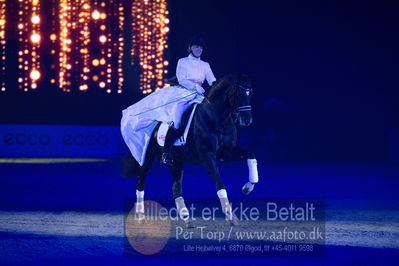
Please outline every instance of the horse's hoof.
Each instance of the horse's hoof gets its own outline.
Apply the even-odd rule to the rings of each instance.
[[[253,184],[249,182],[245,184],[244,185],[242,188],[242,190],[243,194],[248,195],[251,193],[254,188],[254,184]]]
[[[238,220],[235,218],[228,220],[229,225],[232,226],[237,226],[238,224]]]
[[[238,225],[238,219],[235,215],[229,214],[231,215],[226,215],[226,220],[229,224],[230,226],[234,226]]]
[[[251,191],[244,185],[242,189],[242,193],[245,195],[249,195]]]
[[[188,228],[194,228],[194,226],[191,220],[186,220],[185,223],[185,227]]]
[[[144,213],[136,213],[135,216],[135,220],[140,222],[141,221],[145,220],[145,216]]]

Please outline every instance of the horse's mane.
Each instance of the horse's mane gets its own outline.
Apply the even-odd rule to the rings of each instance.
[[[248,87],[252,86],[251,85],[251,82],[248,76],[243,74],[237,73],[235,74],[229,74],[218,80],[214,85],[210,87],[207,98],[210,100],[215,99],[220,99],[229,95],[231,91],[231,90],[235,89],[233,85],[238,84]]]

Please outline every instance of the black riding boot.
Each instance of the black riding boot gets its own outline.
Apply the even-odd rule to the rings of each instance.
[[[162,163],[169,165],[172,165],[173,163],[173,157],[171,151],[172,146],[175,141],[179,136],[179,132],[173,125],[173,123],[172,123],[169,128],[167,134],[165,138],[164,149],[164,151],[162,155],[161,162]]]

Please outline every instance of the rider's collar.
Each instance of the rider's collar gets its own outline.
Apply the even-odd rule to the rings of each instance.
[[[192,55],[192,53],[190,53],[188,57],[189,59],[196,60],[201,60],[200,57],[198,58]]]

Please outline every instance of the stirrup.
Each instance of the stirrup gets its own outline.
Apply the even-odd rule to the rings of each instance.
[[[164,152],[162,155],[161,159],[161,163],[168,165],[170,165],[170,167],[173,163],[173,158],[170,152]]]

